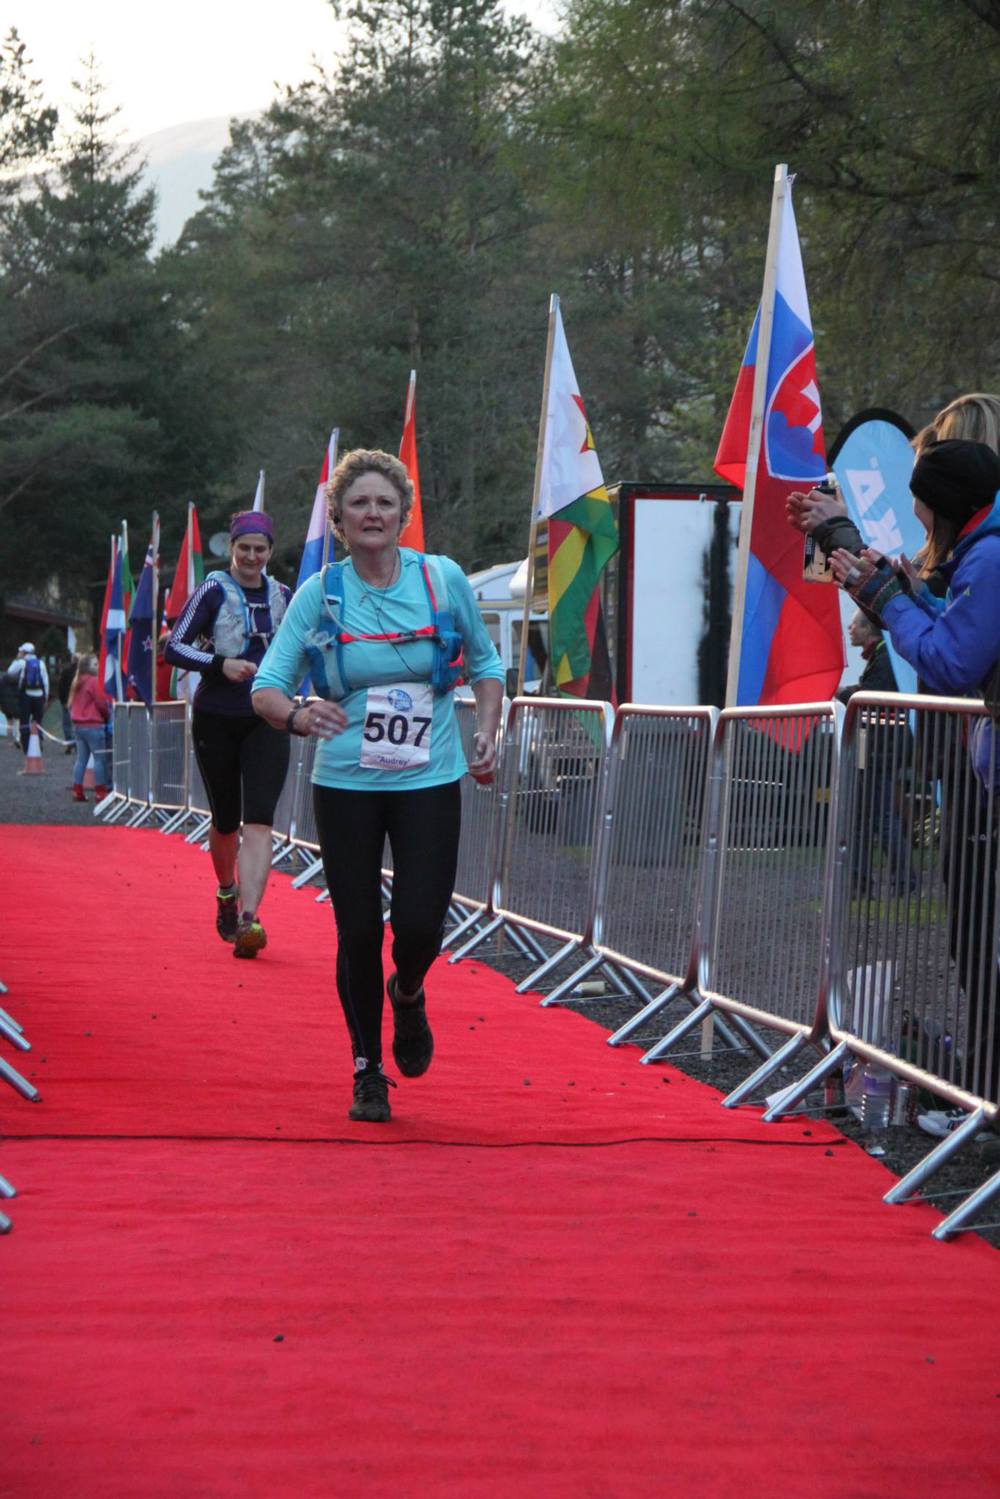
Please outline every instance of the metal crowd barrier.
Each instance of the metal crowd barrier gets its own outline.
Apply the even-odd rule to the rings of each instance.
[[[712,795],[706,832],[701,1003],[641,1058],[646,1064],[660,1058],[688,1031],[722,1011],[759,1050],[764,1049],[751,1028],[760,1025],[787,1035],[786,1043],[724,1101],[729,1107],[741,1102],[806,1044],[824,1044],[829,952],[829,900],[842,706],[830,703],[723,711],[717,724],[712,769]],[[764,1117],[778,1117],[777,1105]]]
[[[498,831],[491,919],[448,960],[455,963],[501,928],[536,957],[540,964],[518,988],[529,988],[590,940],[593,922],[590,874],[603,814],[606,762],[613,721],[612,707],[605,703],[528,697],[513,699],[508,710],[498,773],[499,785]],[[547,954],[540,938],[560,943],[555,953]]]
[[[787,1040],[723,1102],[730,1107],[746,1101],[807,1045],[820,1057],[804,1076],[770,1096],[765,1119],[788,1113],[844,1062],[882,1068],[897,1084],[967,1111],[968,1118],[887,1194],[887,1202],[907,1201],[950,1156],[1000,1113],[1000,933],[997,894],[999,752],[983,704],[962,700],[856,694],[845,713],[838,703],[732,710],[647,708],[525,697],[509,705],[494,788],[463,783],[463,824],[452,936],[465,938],[452,963],[500,930],[539,965],[518,988],[528,989],[570,957],[585,960],[546,1000],[553,1003],[597,966],[645,1003],[609,1042],[617,1045],[678,996],[694,1007],[641,1059],[652,1063],[697,1024],[712,1022],[726,1043],[768,1051],[753,1027],[776,1031]],[[115,705],[114,792],[108,820],[129,813],[131,825],[175,807],[168,829],[208,812],[192,753],[187,705]],[[274,824],[279,847],[309,860],[292,883],[303,884],[321,868],[310,781],[317,741],[298,739]],[[933,1230],[940,1239],[961,1231],[1000,1190],[1000,1171]],[[474,703],[458,700],[459,723],[467,749],[474,727]]]
[[[444,949],[492,916],[493,875],[497,832],[498,783],[503,742],[502,727],[498,739],[498,762],[493,781],[486,785],[474,781],[471,776],[464,777],[461,784],[461,831],[452,915],[453,923],[444,940]],[[456,693],[455,710],[464,754],[467,762],[473,757],[473,739],[476,729],[476,706],[474,698]],[[509,705],[505,699],[503,719]]]
[[[831,977],[830,1034],[837,1050],[892,1075],[915,1103],[920,1096],[970,1111],[966,1120],[885,1196],[890,1203],[906,1201],[967,1141],[997,1116],[1000,1097],[1000,1003],[998,999],[998,799],[1000,760],[995,729],[981,702],[916,696],[857,694],[849,702],[844,745],[844,782],[840,834],[842,856],[834,892],[835,941]],[[1000,1189],[1000,1173],[936,1227],[934,1236],[944,1239],[959,1231]]]
[[[640,1010],[608,1040],[617,1047],[650,1021],[676,997],[699,1003],[704,945],[701,930],[704,901],[704,849],[708,823],[710,778],[717,711],[711,708],[669,708],[623,705],[616,714],[611,747],[604,837],[595,867],[595,916],[591,958],[543,1002],[556,1003],[598,966],[618,972],[631,983],[645,1002]],[[731,1028],[720,1022],[719,1033],[730,1046],[741,1044]]]

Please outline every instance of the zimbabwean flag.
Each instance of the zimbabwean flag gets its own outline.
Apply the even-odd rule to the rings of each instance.
[[[553,298],[555,323],[548,386],[538,517],[548,521],[549,648],[555,687],[560,694],[612,701],[615,696],[601,601],[601,573],[619,547],[617,528],[570,357],[557,300]]]

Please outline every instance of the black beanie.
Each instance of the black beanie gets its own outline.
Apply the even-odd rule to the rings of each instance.
[[[992,448],[982,443],[962,440],[943,440],[924,449],[915,463],[910,480],[910,491],[933,511],[953,523],[960,529],[980,510],[993,504],[1000,486],[1000,458]]]

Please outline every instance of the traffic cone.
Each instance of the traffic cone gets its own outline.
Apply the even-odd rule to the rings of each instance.
[[[44,764],[37,727],[32,720],[28,747],[26,755],[24,769],[19,773],[23,775],[44,773]]]

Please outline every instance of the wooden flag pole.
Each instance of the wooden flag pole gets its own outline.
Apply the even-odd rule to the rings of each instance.
[[[737,703],[751,537],[758,465],[763,438],[763,432],[782,216],[789,189],[787,165],[778,164],[775,173],[759,325],[746,464],[746,476],[742,499],[736,576],[734,588],[727,680],[726,707],[735,707]]]
[[[158,512],[154,511],[152,518],[152,609],[151,632],[151,706],[155,706],[156,698],[159,627],[158,607],[159,603],[158,571],[160,522]],[[152,735],[150,741],[152,746]]]
[[[127,675],[127,658],[123,663],[122,656],[130,629],[131,597],[126,610],[124,591],[124,568],[128,554],[128,527],[127,520],[123,519],[121,523],[122,567],[122,595],[124,623],[116,673],[117,701],[125,701],[125,686]]]
[[[559,295],[552,293],[550,300],[541,407],[532,498],[527,563],[527,570],[516,686],[516,696],[523,695],[528,646],[529,629],[534,589],[535,561],[538,527],[538,512],[547,421],[552,359],[556,318],[559,307]]]
[[[329,480],[336,465],[339,446],[339,426],[332,429],[328,445],[327,475]],[[330,559],[333,543],[333,535],[329,512],[327,512],[325,523],[321,564],[321,568],[326,567]]]

